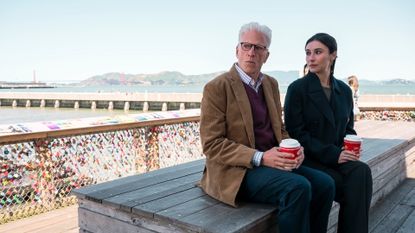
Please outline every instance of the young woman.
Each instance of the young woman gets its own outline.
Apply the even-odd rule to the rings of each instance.
[[[357,134],[354,129],[352,92],[346,83],[337,79],[333,76],[337,53],[337,43],[333,37],[325,33],[318,33],[310,38],[306,43],[305,49],[306,55],[306,60],[309,71],[304,77],[293,82],[288,88],[285,100],[284,111],[286,128],[290,136],[298,140],[304,148],[305,160],[303,164],[325,172],[331,176],[336,186],[336,194],[335,199],[340,205],[340,210],[338,224],[338,233],[350,232],[351,233],[368,232],[368,215],[372,192],[372,180],[371,171],[368,165],[360,161],[360,153],[344,150],[343,143],[346,134]]]

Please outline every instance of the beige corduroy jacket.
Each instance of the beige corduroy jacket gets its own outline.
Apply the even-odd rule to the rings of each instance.
[[[214,198],[232,206],[236,206],[236,197],[245,174],[246,170],[252,168],[251,160],[255,152],[255,143],[252,114],[249,100],[242,81],[234,66],[229,71],[217,77],[205,85],[203,95],[201,106],[201,112],[200,133],[203,151],[206,157],[206,163],[204,173],[200,184],[202,188],[206,193]],[[280,95],[277,81],[269,76],[265,75],[262,85],[273,130],[278,142],[288,137],[282,122],[282,110],[280,100]]]

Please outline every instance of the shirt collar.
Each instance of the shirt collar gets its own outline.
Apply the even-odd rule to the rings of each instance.
[[[235,63],[235,67],[242,81],[257,92],[258,93],[259,88],[261,85],[264,78],[263,72],[262,74],[260,71],[258,80],[256,81],[248,75],[239,67],[237,63]]]

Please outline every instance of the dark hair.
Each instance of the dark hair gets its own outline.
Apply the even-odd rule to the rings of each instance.
[[[306,45],[313,41],[318,41],[328,47],[330,54],[337,51],[337,43],[334,37],[326,33],[317,33],[307,40]],[[330,73],[333,74],[336,60],[336,58],[335,58],[330,68]]]

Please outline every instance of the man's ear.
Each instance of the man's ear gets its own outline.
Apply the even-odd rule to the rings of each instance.
[[[267,53],[265,59],[263,63],[267,63],[266,62],[270,54],[267,50]]]

